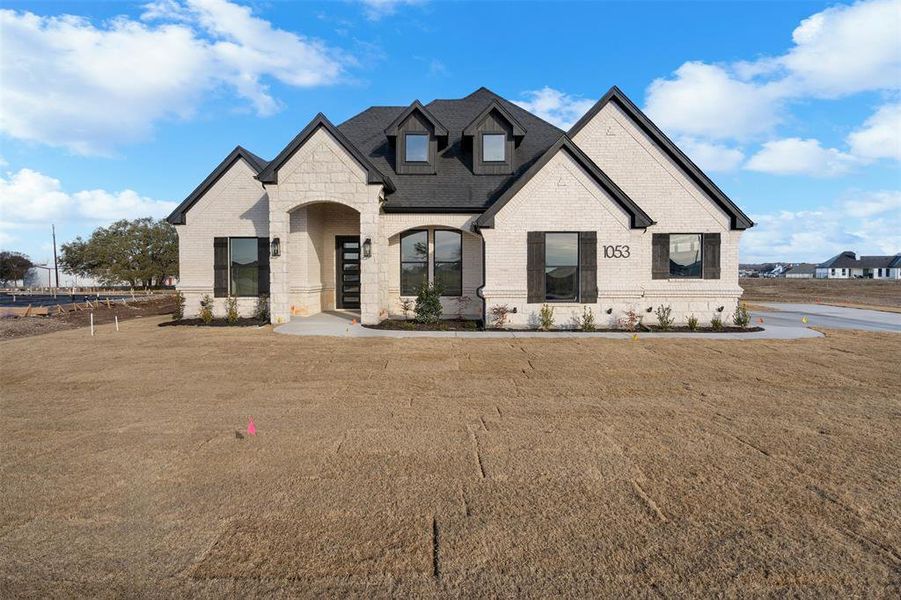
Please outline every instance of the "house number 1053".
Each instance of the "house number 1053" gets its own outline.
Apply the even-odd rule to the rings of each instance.
[[[607,245],[603,247],[604,258],[630,258],[630,249],[628,245]]]

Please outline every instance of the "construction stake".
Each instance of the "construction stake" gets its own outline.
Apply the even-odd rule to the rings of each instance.
[[[91,312],[90,315],[90,322],[91,336],[94,336],[94,321],[93,312]]]
[[[117,315],[113,318],[115,318],[115,326],[117,333],[119,330],[118,316]]]

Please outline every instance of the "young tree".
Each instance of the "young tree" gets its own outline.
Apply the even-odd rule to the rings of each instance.
[[[29,257],[23,253],[11,251],[0,251],[0,282],[7,286],[10,281],[15,285],[21,280],[24,282],[29,270],[33,268],[33,264]]]

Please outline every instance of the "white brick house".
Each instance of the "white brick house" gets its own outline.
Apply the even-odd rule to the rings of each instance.
[[[641,313],[661,305],[670,305],[678,322],[693,314],[706,323],[718,312],[731,315],[742,292],[738,284],[739,235],[754,224],[615,86],[567,133],[482,87],[465,98],[399,107],[372,107],[336,127],[321,113],[269,163],[238,146],[168,218],[178,229],[180,248],[180,289],[186,297],[186,314],[197,314],[203,295],[214,297],[214,311],[222,315],[226,296],[238,296],[241,312],[251,312],[261,296],[269,299],[274,324],[333,309],[359,310],[364,324],[402,315],[401,301],[414,296],[421,282],[437,282],[444,290],[443,305],[448,316],[484,318],[495,304],[509,307],[511,326],[532,325],[542,304],[552,304],[560,327],[590,307],[602,327],[613,324],[629,310]]]

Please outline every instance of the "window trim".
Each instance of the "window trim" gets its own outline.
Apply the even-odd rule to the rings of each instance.
[[[411,165],[427,165],[431,164],[429,159],[430,155],[431,136],[428,132],[408,131],[403,132],[403,163]],[[423,160],[412,160],[408,159],[408,137],[420,137],[425,138],[425,154],[426,158]]]
[[[556,304],[582,304],[581,285],[581,240],[580,231],[543,231],[545,250],[544,265],[544,302]],[[547,270],[548,266],[547,259],[547,234],[569,234],[576,236],[576,263],[575,267],[576,271],[575,294],[575,299],[547,299]],[[558,266],[566,266],[568,267],[573,265],[555,265]]]
[[[259,238],[254,236],[228,236],[228,265],[227,272],[228,278],[227,297],[244,298],[259,298],[259,282],[257,285],[257,295],[239,295],[231,293],[233,289],[232,285],[233,281],[232,276],[233,263],[232,258],[232,240],[243,239],[253,240],[258,244]],[[259,281],[259,263],[260,259],[259,255],[259,251],[257,251],[257,260],[258,264],[257,269],[257,277]]]
[[[441,297],[463,297],[463,231],[458,229],[448,228],[433,228],[431,235],[431,245],[433,249],[431,256],[431,265],[430,282],[434,283],[435,279],[436,268],[438,264],[450,264],[456,261],[437,261],[437,252],[435,248],[436,233],[440,231],[445,231],[455,233],[458,235],[460,242],[460,277],[461,281],[459,294],[448,294],[442,293]]]
[[[495,132],[487,131],[481,133],[481,162],[486,165],[504,165],[509,162],[507,154],[508,136],[506,132]],[[485,139],[487,136],[496,136],[502,138],[503,157],[499,160],[489,160],[485,158],[485,148],[486,150]]]
[[[426,268],[426,281],[431,283],[431,279],[429,271],[430,259],[432,255],[429,229],[417,228],[419,229],[411,229],[403,231],[400,235],[399,242],[399,293],[399,297],[415,297],[418,293],[408,294],[404,294],[403,283],[403,278],[404,264],[425,264]],[[427,254],[424,261],[416,261],[404,260],[403,255],[403,239],[414,234],[426,232],[426,244]]]
[[[685,235],[694,235],[699,237],[700,248],[699,249],[699,258],[700,266],[699,275],[694,276],[680,275],[673,275],[670,264],[669,267],[667,279],[680,281],[689,280],[704,279],[704,233],[692,232],[669,232],[669,242],[668,255],[672,264],[672,236]]]

